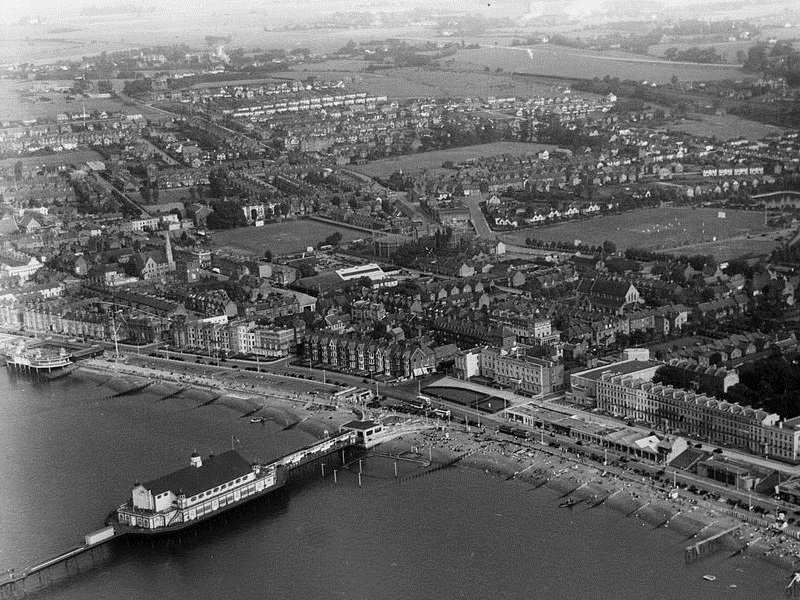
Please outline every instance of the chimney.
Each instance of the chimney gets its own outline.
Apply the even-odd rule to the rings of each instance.
[[[200,454],[196,451],[191,454],[190,463],[190,465],[196,468],[198,468],[202,466],[202,460]]]

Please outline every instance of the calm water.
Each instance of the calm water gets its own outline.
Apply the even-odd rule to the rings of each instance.
[[[748,556],[729,559],[725,552],[690,566],[683,565],[684,537],[667,529],[656,529],[608,509],[558,509],[555,494],[463,469],[452,469],[397,485],[390,479],[368,478],[359,490],[355,476],[340,474],[338,486],[328,478],[273,497],[227,527],[219,525],[177,545],[122,550],[118,559],[42,595],[47,598],[276,598],[291,600],[313,598],[377,599],[488,598],[679,600],[687,598],[781,598],[787,574]],[[297,429],[279,433],[277,426],[252,425],[236,411],[216,406],[197,408],[195,400],[177,399],[162,402],[147,394],[103,400],[110,390],[94,383],[72,379],[37,385],[25,379],[10,379],[4,369],[0,373],[0,506],[0,570],[32,563],[79,543],[86,532],[99,528],[108,512],[128,496],[130,485],[183,465],[195,447],[204,454],[229,448],[233,434],[242,453],[267,459],[313,440]],[[702,581],[704,573],[716,574],[716,582]]]

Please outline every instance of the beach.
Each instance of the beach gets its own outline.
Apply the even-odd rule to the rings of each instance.
[[[765,560],[790,573],[800,569],[800,541],[795,526],[784,532],[774,529],[767,518],[733,508],[724,502],[705,499],[682,489],[671,493],[671,486],[623,468],[604,465],[579,455],[535,441],[508,438],[493,430],[438,422],[421,431],[408,433],[378,446],[372,451],[384,456],[415,457],[425,464],[409,476],[419,476],[451,463],[534,489],[543,486],[557,492],[567,505],[564,510],[591,510],[607,507],[634,518],[653,528],[666,527],[686,536],[685,547],[724,532],[718,551],[746,555]],[[381,411],[369,411],[350,405],[323,408],[312,393],[292,391],[290,386],[275,385],[274,378],[261,378],[255,373],[237,372],[221,378],[218,370],[211,378],[207,366],[181,364],[169,372],[142,361],[138,364],[114,363],[100,358],[83,362],[77,376],[102,383],[120,395],[147,385],[146,392],[164,397],[188,396],[200,403],[215,402],[245,414],[251,413],[287,425],[300,423],[308,433],[321,436],[353,418],[398,416]]]
[[[493,432],[486,433],[473,427],[469,433],[460,425],[444,431],[432,431],[413,434],[381,445],[381,451],[390,454],[401,455],[413,449],[432,458],[432,465],[448,463],[461,456],[457,466],[477,470],[497,478],[533,488],[546,486],[571,503],[571,509],[586,510],[607,507],[638,519],[649,526],[670,528],[686,536],[686,547],[736,527],[733,532],[721,538],[721,552],[742,553],[765,560],[793,574],[800,566],[800,541],[796,538],[755,522],[764,521],[745,511],[736,511],[724,502],[705,500],[681,489],[671,498],[669,488],[651,478],[635,474],[627,470],[603,465],[574,454],[531,441],[505,440]]]

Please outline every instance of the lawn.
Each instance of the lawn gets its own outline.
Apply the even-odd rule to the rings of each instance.
[[[268,248],[276,256],[304,251],[309,246],[315,246],[336,231],[341,232],[344,242],[366,237],[370,234],[356,230],[334,226],[310,220],[298,220],[267,224],[262,227],[250,227],[214,232],[213,237],[213,242],[216,247],[227,247],[252,253],[261,257]]]
[[[730,258],[732,254],[743,255],[756,251],[768,251],[775,244],[764,239],[746,239],[747,234],[757,235],[768,230],[764,225],[762,212],[724,210],[726,218],[718,218],[718,209],[672,208],[668,207],[631,211],[620,214],[532,229],[521,230],[504,237],[524,246],[526,236],[547,241],[578,241],[596,246],[607,240],[614,242],[618,248],[637,247],[665,251],[674,247],[679,254],[713,254],[719,260]]]
[[[354,170],[372,177],[387,177],[393,173],[401,170],[405,173],[410,173],[441,168],[443,162],[450,161],[455,164],[469,159],[507,154],[517,156],[536,153],[544,149],[552,150],[556,147],[552,145],[517,142],[497,142],[489,144],[470,146],[421,153],[378,160],[364,165],[350,167]]]

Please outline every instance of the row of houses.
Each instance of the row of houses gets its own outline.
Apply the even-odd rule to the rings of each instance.
[[[712,443],[731,447],[755,454],[761,454],[780,460],[795,463],[800,461],[800,418],[782,422],[777,414],[725,401],[706,395],[605,372],[597,383],[597,408],[616,416],[643,422],[667,431],[678,431],[683,434]]]
[[[437,365],[437,354],[431,347],[419,341],[397,341],[375,340],[358,336],[349,336],[320,333],[304,335],[302,352],[304,357],[318,364],[327,365],[339,370],[346,370],[354,373],[368,375],[380,375],[388,378],[401,379],[422,376],[433,372]]]
[[[227,318],[216,317],[208,319],[188,320],[173,324],[170,333],[173,344],[178,348],[198,351],[210,354],[239,354],[266,357],[285,357],[294,351],[299,337],[304,330],[303,322],[299,321],[292,327],[271,326],[259,325],[249,320],[240,320],[228,321]]]

